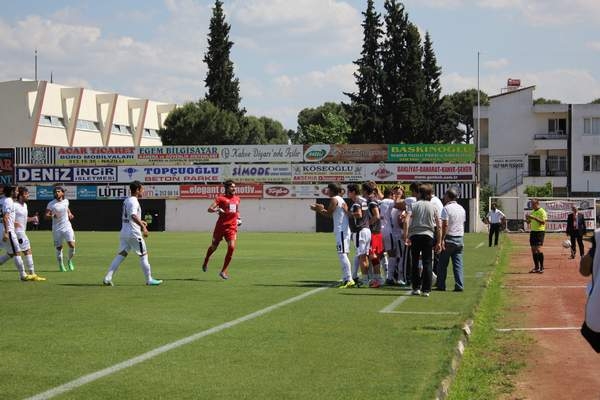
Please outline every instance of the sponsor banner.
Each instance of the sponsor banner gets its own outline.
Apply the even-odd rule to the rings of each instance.
[[[136,164],[136,147],[58,147],[55,151],[56,153],[55,158],[56,160],[54,164],[67,166],[80,165],[107,165],[111,166],[122,165],[132,165]]]
[[[364,166],[357,164],[296,164],[292,166],[293,175],[292,178],[293,183],[300,182],[330,182],[334,181],[341,182],[343,181],[352,182],[364,181]]]
[[[388,146],[388,161],[393,162],[447,162],[470,163],[475,160],[475,144],[392,144]]]
[[[396,181],[413,181],[436,182],[443,182],[474,181],[474,164],[403,164],[396,166]]]
[[[368,164],[364,166],[364,172],[365,180],[371,180],[383,182],[387,182],[391,181],[396,182],[397,178],[396,170],[398,166],[393,164],[378,163],[380,164]]]
[[[240,145],[238,146],[169,146],[141,147],[137,149],[137,153],[138,165],[157,164],[167,164],[216,163],[246,162],[250,163],[273,162],[302,162],[303,158],[303,145]]]
[[[524,161],[523,157],[501,157],[497,158],[493,158],[491,162],[492,168],[499,169],[523,169],[525,165],[525,161]]]
[[[98,196],[97,191],[97,186],[89,186],[85,185],[87,186],[78,186],[77,189],[77,199],[80,200],[96,200]]]
[[[291,164],[234,164],[230,165],[222,165],[222,174],[223,180],[231,179],[237,182],[240,181],[263,182],[287,182],[291,181],[292,173]]]
[[[263,198],[278,199],[294,198],[299,199],[310,199],[325,198],[329,197],[327,191],[327,185],[323,184],[307,185],[277,185],[274,184],[270,185],[264,185]],[[347,191],[346,185],[342,185],[342,195],[344,195]]]
[[[386,161],[388,158],[388,146],[384,144],[340,144],[336,145],[318,144],[313,145],[304,145],[304,162],[364,162],[368,163]]]
[[[204,185],[180,185],[180,193],[179,197],[182,199],[213,199],[220,195],[225,195],[224,185],[220,184],[208,184]],[[247,198],[258,199],[263,197],[263,185],[258,183],[236,183],[236,194],[241,198]]]
[[[22,183],[70,183],[81,182],[108,183],[117,181],[117,167],[19,167],[16,169],[17,175],[17,182]]]
[[[56,147],[21,147],[16,149],[16,163],[18,166],[35,165],[50,165],[48,166],[56,165]]]
[[[573,206],[577,207],[580,213],[584,216],[587,229],[594,230],[596,226],[596,212],[595,205],[596,199],[592,198],[561,198],[557,199],[540,199],[540,206],[547,212],[547,220],[545,226],[547,232],[566,232],[566,221],[568,216],[572,211]],[[523,219],[526,220],[527,215],[533,211],[530,198],[524,205],[523,215]],[[530,232],[530,225],[526,223],[524,228]]]
[[[103,200],[124,199],[129,196],[129,190],[128,186],[124,185],[107,185],[103,186],[96,186],[97,200]]]
[[[15,172],[14,167],[14,160],[15,154],[14,149],[4,148],[0,148],[0,185],[13,185],[15,181],[14,176]]]
[[[136,166],[126,167],[124,166],[118,167],[118,182],[126,183],[137,180],[143,183],[190,183],[219,182],[223,181],[222,176],[222,171],[223,167],[218,165],[195,165],[191,166]]]
[[[303,162],[303,145],[241,145],[239,146],[218,146],[220,156],[218,162],[268,162]]]
[[[54,186],[35,186],[35,200],[47,200],[49,201],[54,199]],[[64,186],[65,192],[65,199],[76,199],[77,195],[77,186]],[[33,191],[30,187],[30,191],[33,192]]]
[[[180,185],[144,185],[143,199],[175,199],[179,198],[180,194]]]

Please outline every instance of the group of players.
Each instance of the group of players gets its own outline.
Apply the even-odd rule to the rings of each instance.
[[[330,183],[327,188],[330,199],[328,206],[321,204],[311,204],[310,208],[317,213],[333,219],[333,226],[338,256],[341,268],[341,288],[359,287],[367,284],[370,288],[378,288],[384,285],[411,285],[415,294],[429,295],[436,276],[433,270],[437,265],[437,258],[433,253],[439,254],[445,247],[441,238],[451,239],[451,235],[446,236],[448,224],[464,231],[463,226],[465,218],[464,211],[457,213],[450,210],[450,219],[441,200],[433,194],[432,185],[413,182],[410,186],[410,196],[405,196],[403,186],[398,185],[380,190],[374,181],[369,181],[361,185],[351,184],[347,186],[349,206],[342,197],[342,189],[338,183]],[[463,291],[462,268],[462,235],[460,241],[460,259],[452,257],[455,274],[455,291]],[[348,258],[350,241],[354,241],[355,253],[353,266]],[[452,189],[447,192],[447,203],[454,203],[458,194]],[[445,290],[445,272],[443,282],[438,283],[437,290]],[[423,239],[425,246],[414,242]],[[416,203],[423,199],[424,208]]]
[[[27,222],[33,222],[37,216],[29,217],[27,206],[29,195],[27,188],[7,185],[3,189],[3,195],[0,199],[0,214],[2,221],[0,228],[2,235],[2,246],[7,252],[0,257],[0,265],[12,258],[22,281],[43,281],[47,279],[35,273],[31,244],[26,232]],[[153,278],[146,245],[144,238],[148,236],[147,224],[142,218],[142,212],[139,199],[143,197],[144,189],[143,184],[138,181],[130,183],[130,196],[123,201],[119,249],[102,281],[104,286],[114,286],[113,278],[119,267],[130,251],[134,251],[139,257],[141,268],[144,274],[146,285],[153,286],[160,285],[164,281]],[[219,217],[213,235],[212,243],[207,250],[202,269],[207,272],[209,259],[224,238],[228,246],[224,263],[219,275],[224,280],[229,279],[228,267],[234,252],[238,226],[241,225],[239,210],[240,199],[235,193],[235,183],[229,180],[223,183],[225,194],[217,197],[207,210],[211,213],[218,213]],[[73,260],[75,253],[75,236],[71,221],[74,216],[69,207],[69,200],[65,198],[65,187],[55,184],[53,191],[54,198],[47,206],[44,217],[52,222],[52,233],[58,267],[61,272],[73,271],[75,267]],[[62,251],[64,241],[68,246],[68,257],[65,265]]]

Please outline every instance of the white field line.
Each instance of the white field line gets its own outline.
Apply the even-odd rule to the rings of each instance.
[[[130,359],[101,370],[97,371],[28,398],[25,400],[42,400],[49,399],[97,380],[138,364],[169,351],[193,342],[202,338],[264,315],[284,306],[301,300],[324,290],[328,289],[328,287],[320,287],[283,301],[260,310],[214,327],[162,346]]]
[[[503,286],[503,288],[508,289],[572,289],[576,288],[578,289],[585,288],[588,286],[584,285],[511,285],[507,286]]]
[[[394,309],[405,301],[407,301],[405,300],[411,296],[409,295],[402,295],[395,300],[390,304],[379,311],[381,313],[394,313]]]
[[[579,330],[582,328],[580,327],[534,327],[532,328],[508,328],[496,329],[496,331],[501,332],[523,331],[562,331],[575,330]]]
[[[483,242],[481,242],[474,248],[477,249],[481,247],[486,243],[482,241]]]

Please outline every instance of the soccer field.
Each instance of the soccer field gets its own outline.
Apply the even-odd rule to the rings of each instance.
[[[12,260],[0,268],[0,399],[25,399],[48,391],[60,399],[432,399],[442,379],[447,375],[463,322],[471,317],[485,287],[485,281],[494,268],[497,248],[488,248],[486,234],[468,234],[465,239],[465,293],[433,292],[430,298],[410,296],[408,290],[397,287],[338,289],[331,287],[340,275],[333,234],[239,233],[237,249],[229,269],[231,280],[223,281],[218,276],[226,247],[223,242],[211,259],[207,274],[200,267],[211,236],[207,233],[152,233],[147,241],[154,278],[166,280],[160,287],[146,287],[137,256],[130,254],[114,279],[115,287],[102,287],[102,278],[118,247],[118,233],[77,232],[76,271],[61,273],[56,266],[50,232],[29,232],[38,274],[48,278],[48,282],[20,282]],[[451,270],[447,283],[452,288]],[[134,358],[145,354],[146,360]]]

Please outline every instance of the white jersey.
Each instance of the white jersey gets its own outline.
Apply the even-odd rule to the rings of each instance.
[[[395,223],[392,219],[391,213],[394,208],[395,204],[394,200],[388,198],[384,198],[379,204],[381,220],[382,224],[381,226],[382,232],[391,232],[393,227]]]
[[[394,207],[391,211],[392,227],[391,231],[393,236],[398,238],[402,237],[403,233],[403,226],[401,222],[400,223],[400,218],[402,215],[403,211],[398,209]]]
[[[51,212],[52,218],[52,230],[56,232],[61,231],[73,230],[69,218],[69,200],[65,199],[58,201],[55,199],[48,204],[47,209]]]
[[[14,232],[15,214],[15,208],[13,199],[9,197],[4,196],[2,199],[1,208],[1,215],[3,219],[6,214],[8,216],[7,225],[7,232]],[[0,226],[3,233],[4,231],[4,225],[3,222]]]
[[[142,236],[141,227],[131,219],[132,215],[137,215],[139,219],[141,219],[142,211],[137,197],[133,196],[129,196],[123,203],[122,212],[122,223],[121,236],[129,236],[140,237]]]
[[[18,202],[14,202],[15,210],[15,232],[24,232],[26,231],[28,215],[28,208],[26,203],[22,204]]]
[[[412,205],[417,201],[416,197],[412,196],[411,197],[407,197],[405,200],[406,211],[408,214],[412,214]]]
[[[349,231],[349,224],[348,217],[343,207],[345,203],[344,199],[340,196],[336,196],[331,199],[337,199],[337,205],[334,211],[332,216],[334,228],[334,233],[342,233],[347,234]]]

